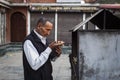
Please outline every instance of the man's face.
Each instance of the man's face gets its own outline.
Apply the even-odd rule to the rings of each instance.
[[[53,27],[53,24],[48,21],[47,21],[45,25],[43,26],[38,26],[38,33],[43,36],[46,37],[49,35],[50,35],[50,33]]]

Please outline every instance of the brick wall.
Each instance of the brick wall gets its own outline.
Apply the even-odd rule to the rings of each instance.
[[[20,3],[24,2],[37,3],[55,3],[57,1],[55,0],[6,0],[10,2]]]
[[[26,16],[26,20],[27,20],[27,8],[26,7],[13,7],[12,9],[9,9],[9,10],[8,9],[6,13],[7,13],[6,18],[8,18],[6,19],[6,43],[8,43],[11,42],[11,15],[16,12],[20,12]],[[26,26],[27,26],[27,23],[26,23]],[[27,30],[26,33],[27,33]],[[28,22],[26,21],[26,22]],[[26,28],[28,28],[26,27]]]
[[[24,1],[22,0],[8,0],[6,1],[17,3],[22,3]]]
[[[55,3],[57,1],[55,0],[28,0],[29,2],[36,3]]]

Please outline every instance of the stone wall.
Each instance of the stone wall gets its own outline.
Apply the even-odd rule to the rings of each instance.
[[[78,77],[79,79],[77,80],[120,80],[120,70],[119,72],[120,66],[120,62],[119,64],[120,58],[120,48],[119,50],[120,46],[120,32],[118,31],[99,31],[93,32],[95,31],[91,32],[87,31],[85,32],[79,32],[78,51],[78,67],[77,71],[78,69],[78,75],[79,73]]]

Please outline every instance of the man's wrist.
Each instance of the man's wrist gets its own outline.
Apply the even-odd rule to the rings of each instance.
[[[50,54],[52,51],[53,50],[49,47],[47,47],[45,51],[45,52]]]

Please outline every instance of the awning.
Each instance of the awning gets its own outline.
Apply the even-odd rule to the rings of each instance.
[[[70,31],[74,31],[73,32],[77,30],[85,24],[90,21],[92,23],[101,29],[120,29],[120,18],[116,17],[118,16],[113,15],[113,13],[112,13],[108,10],[102,9],[100,10],[92,15],[92,16],[89,17],[84,21],[80,23],[71,29]]]

